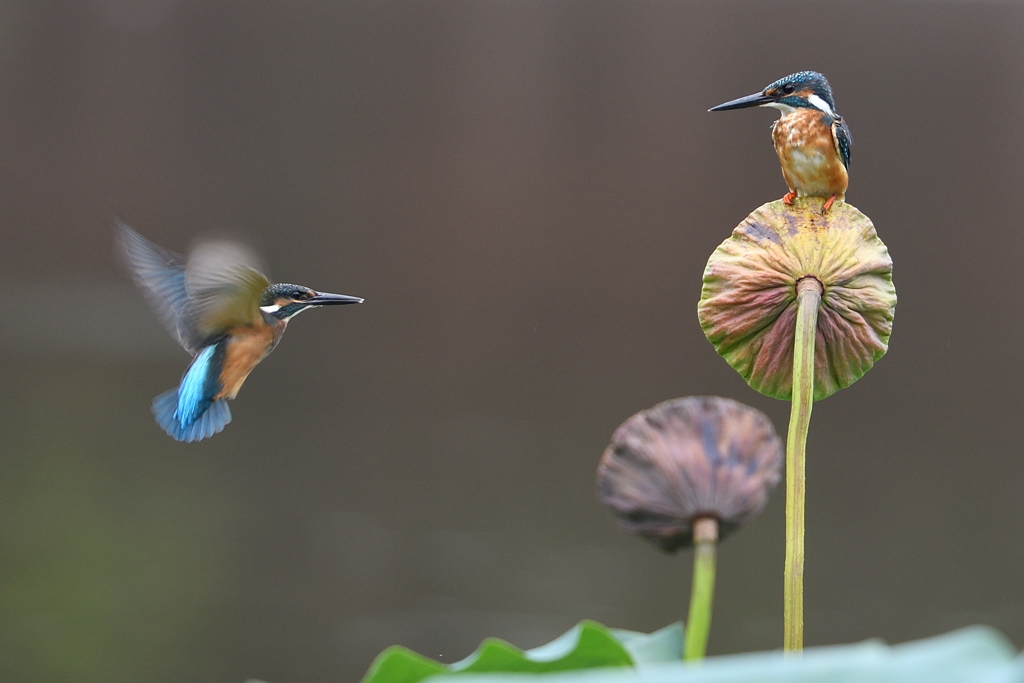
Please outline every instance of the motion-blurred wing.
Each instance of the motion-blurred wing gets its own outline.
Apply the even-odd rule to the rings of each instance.
[[[148,302],[171,333],[187,351],[194,355],[199,352],[202,341],[193,323],[190,297],[186,286],[185,261],[182,256],[164,249],[146,240],[123,221],[117,218],[122,250],[135,281],[142,290]]]
[[[222,241],[211,241],[198,244],[190,253],[184,273],[185,287],[194,304],[194,322],[196,331],[205,339],[235,327],[264,324],[259,307],[260,294],[270,283],[260,271],[256,253],[248,247],[234,242]]]

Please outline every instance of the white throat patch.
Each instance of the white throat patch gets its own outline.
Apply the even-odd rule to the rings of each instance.
[[[796,111],[796,108],[789,105],[778,102],[770,102],[759,106],[774,108],[782,112],[783,116],[790,114]]]

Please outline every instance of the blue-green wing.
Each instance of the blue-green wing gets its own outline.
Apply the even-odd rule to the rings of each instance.
[[[852,134],[846,123],[842,118],[838,118],[833,123],[831,127],[833,137],[836,148],[847,170],[850,164],[853,141]]]

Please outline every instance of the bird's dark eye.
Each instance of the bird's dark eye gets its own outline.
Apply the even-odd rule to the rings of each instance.
[[[293,295],[293,299],[298,300],[304,300],[308,298],[308,294],[304,291],[296,290]]]
[[[791,83],[786,83],[781,89],[783,93],[787,95],[792,94],[795,90],[795,85]]]

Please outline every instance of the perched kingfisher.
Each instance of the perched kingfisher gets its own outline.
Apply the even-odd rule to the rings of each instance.
[[[363,303],[361,298],[315,291],[302,285],[272,284],[259,270],[255,253],[241,244],[227,241],[211,241],[196,245],[187,259],[149,242],[118,218],[121,248],[138,286],[169,331],[194,358],[178,387],[155,397],[151,407],[158,424],[174,439],[191,443],[219,433],[232,420],[227,401],[235,398],[248,375],[277,345],[290,319],[305,310],[321,306]]]
[[[851,133],[844,119],[837,113],[830,85],[822,74],[811,71],[802,71],[773,82],[760,92],[715,106],[708,111],[721,111],[759,106],[776,108],[781,111],[781,116],[772,126],[772,139],[781,163],[782,172],[790,191],[782,199],[788,205],[798,196],[828,197],[822,210],[823,215],[837,199],[844,200],[848,182],[848,170],[853,142]]]

